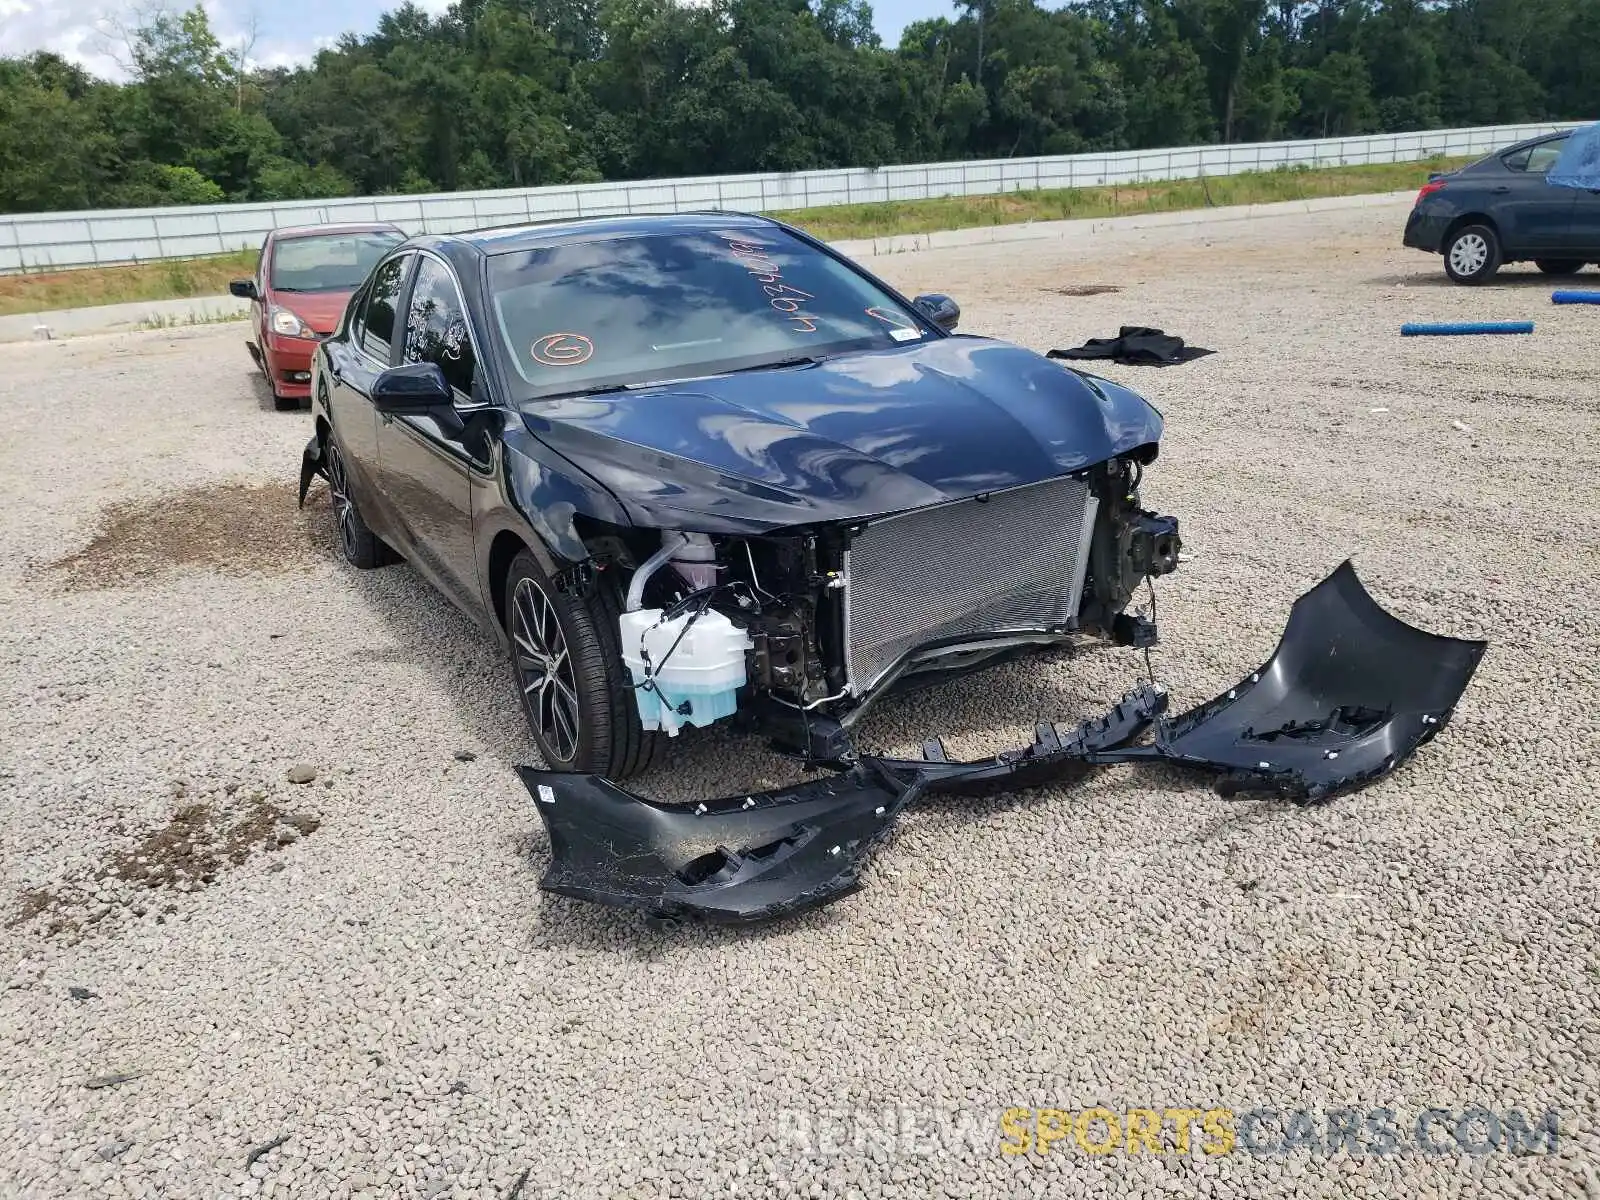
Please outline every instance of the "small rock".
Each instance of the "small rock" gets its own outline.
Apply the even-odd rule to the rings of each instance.
[[[97,1155],[101,1160],[108,1162],[113,1161],[131,1149],[134,1144],[130,1141],[119,1141],[105,1144],[98,1148]]]
[[[135,1074],[117,1073],[93,1077],[85,1081],[82,1086],[87,1089],[96,1090],[112,1087],[137,1079],[139,1076]]]
[[[461,762],[471,762],[476,760],[477,756],[475,753],[469,750],[457,750],[454,754],[455,760]]]
[[[86,988],[74,985],[68,988],[68,994],[71,999],[75,1001],[83,1001],[98,998],[98,994]]]
[[[282,824],[293,829],[302,835],[308,835],[320,828],[320,818],[313,813],[301,811],[289,814],[282,818]]]
[[[1459,420],[1452,420],[1452,428],[1459,432],[1468,433],[1472,431],[1470,426]]]
[[[284,1134],[272,1140],[253,1147],[246,1156],[245,1165],[247,1169],[255,1164],[261,1157],[283,1145],[289,1141],[289,1134]]]
[[[276,838],[278,845],[283,846],[291,845],[299,840],[302,836],[298,829],[291,826],[282,826],[276,832]]]
[[[317,769],[314,765],[306,763],[298,763],[289,768],[287,774],[288,781],[295,784],[307,784],[313,781],[317,776]]]

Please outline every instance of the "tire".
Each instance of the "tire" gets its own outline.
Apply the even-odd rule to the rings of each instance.
[[[1547,275],[1558,276],[1565,276],[1577,274],[1583,270],[1585,263],[1580,260],[1548,259],[1537,259],[1535,264],[1539,271]]]
[[[334,435],[330,432],[326,441],[326,448],[330,495],[339,531],[341,548],[347,561],[359,569],[374,569],[400,561],[399,556],[381,539],[371,532],[361,515],[351,492],[342,452]]]
[[[558,588],[531,551],[523,550],[512,560],[504,586],[504,603],[513,675],[529,730],[549,770],[590,773],[621,781],[639,774],[660,762],[668,736],[641,728],[632,682],[619,653],[620,596],[609,580],[596,580],[587,599]]]
[[[1503,262],[1502,251],[1497,234],[1488,225],[1475,224],[1464,226],[1452,233],[1443,249],[1446,275],[1455,283],[1468,285],[1480,285],[1494,277]]]

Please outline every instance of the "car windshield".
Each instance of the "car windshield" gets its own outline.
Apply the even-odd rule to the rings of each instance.
[[[276,291],[297,292],[352,291],[362,283],[378,260],[405,238],[396,231],[372,231],[287,238],[274,244],[270,284]]]
[[[905,307],[850,267],[779,229],[746,227],[600,239],[495,255],[490,262],[490,284],[496,333],[533,399],[601,388],[661,382],[918,341],[932,335]]]

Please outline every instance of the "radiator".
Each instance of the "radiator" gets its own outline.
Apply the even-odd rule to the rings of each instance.
[[[859,698],[871,690],[909,653],[935,640],[1076,626],[1098,501],[1085,479],[1068,477],[915,510],[874,521],[853,539],[844,557],[846,583],[844,590],[846,669],[851,692]]]

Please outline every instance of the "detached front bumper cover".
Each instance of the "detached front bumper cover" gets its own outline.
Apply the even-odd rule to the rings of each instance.
[[[757,923],[820,906],[858,890],[861,869],[907,807],[927,795],[985,796],[1081,778],[1097,765],[1151,761],[1213,772],[1221,793],[1263,791],[1298,802],[1320,802],[1364,786],[1398,767],[1446,726],[1488,644],[1426,634],[1379,607],[1348,562],[1297,601],[1276,651],[1267,663],[1227,693],[1172,719],[1165,719],[1166,693],[1144,684],[1105,715],[1072,729],[1040,724],[1031,746],[977,762],[951,762],[937,740],[926,743],[921,761],[865,757],[834,774],[784,789],[681,806],[644,799],[595,776],[518,768],[548,831],[552,858],[540,886],[552,893],[646,912],[659,919],[697,918],[716,923]],[[1133,744],[1153,726],[1150,743]]]

